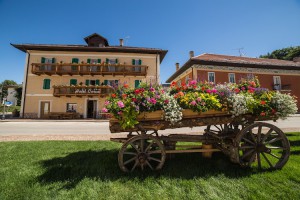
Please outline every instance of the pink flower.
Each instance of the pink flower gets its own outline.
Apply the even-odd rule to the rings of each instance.
[[[116,114],[121,115],[122,113],[122,111],[120,111]]]
[[[169,100],[165,100],[164,103],[167,104],[169,103]]]
[[[119,107],[120,108],[121,108],[125,107],[123,102],[122,101],[118,101],[117,103]]]
[[[206,104],[203,100],[203,102],[201,102],[201,105],[204,106]]]
[[[211,92],[211,90],[207,89],[206,92],[210,94]]]
[[[107,113],[108,111],[108,109],[104,108],[102,110],[103,113]]]
[[[110,102],[109,101],[105,101],[104,105],[106,106],[110,104]]]
[[[198,97],[197,100],[199,102],[202,100],[201,97]]]
[[[153,88],[148,89],[152,92],[154,92],[156,90]]]
[[[211,92],[213,93],[217,93],[217,90],[216,89],[212,89]]]
[[[189,83],[189,85],[196,85],[197,83],[197,81],[195,80],[191,80]]]
[[[190,104],[194,106],[197,104],[196,101],[193,100]]]
[[[245,89],[245,87],[240,88],[244,91]]]
[[[150,101],[152,104],[156,104],[156,102],[157,102],[155,98],[151,98]]]

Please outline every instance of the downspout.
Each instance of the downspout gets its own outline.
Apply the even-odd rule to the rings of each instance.
[[[27,51],[28,54],[27,65],[25,80],[24,92],[23,90],[22,95],[24,95],[23,102],[22,114],[22,118],[24,118],[25,105],[26,101],[27,85],[28,74],[29,66],[30,57],[30,53]]]
[[[158,57],[158,54],[156,54],[156,83],[159,84],[158,81],[158,73],[157,75],[158,69],[158,59],[157,61]]]

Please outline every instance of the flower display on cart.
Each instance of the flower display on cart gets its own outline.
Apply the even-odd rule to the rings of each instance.
[[[141,84],[139,88],[131,89],[128,86],[119,88],[109,97],[105,103],[105,108],[101,111],[112,113],[115,118],[119,120],[123,129],[132,128],[138,123],[138,115],[143,112],[151,112],[163,109],[164,113],[163,119],[173,124],[179,121],[184,117],[182,113],[182,109],[189,109],[194,112],[201,113],[214,110],[230,114],[235,118],[247,114],[251,114],[255,117],[261,117],[273,119],[284,118],[297,112],[297,99],[289,94],[283,94],[276,91],[270,91],[264,88],[261,88],[258,79],[255,77],[251,79],[242,79],[239,84],[228,83],[220,84],[215,84],[208,82],[198,82],[193,80],[179,85],[174,81],[168,90],[163,89],[160,85],[154,85]]]

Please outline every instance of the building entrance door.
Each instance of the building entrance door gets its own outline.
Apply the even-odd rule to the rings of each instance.
[[[43,101],[41,102],[40,111],[40,118],[47,118],[50,111],[50,101]]]
[[[95,100],[88,100],[87,105],[87,118],[93,118],[95,119],[97,115],[97,101]]]

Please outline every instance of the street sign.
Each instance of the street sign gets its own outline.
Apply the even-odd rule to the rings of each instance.
[[[13,103],[9,101],[6,101],[5,104],[5,106],[12,106]]]

